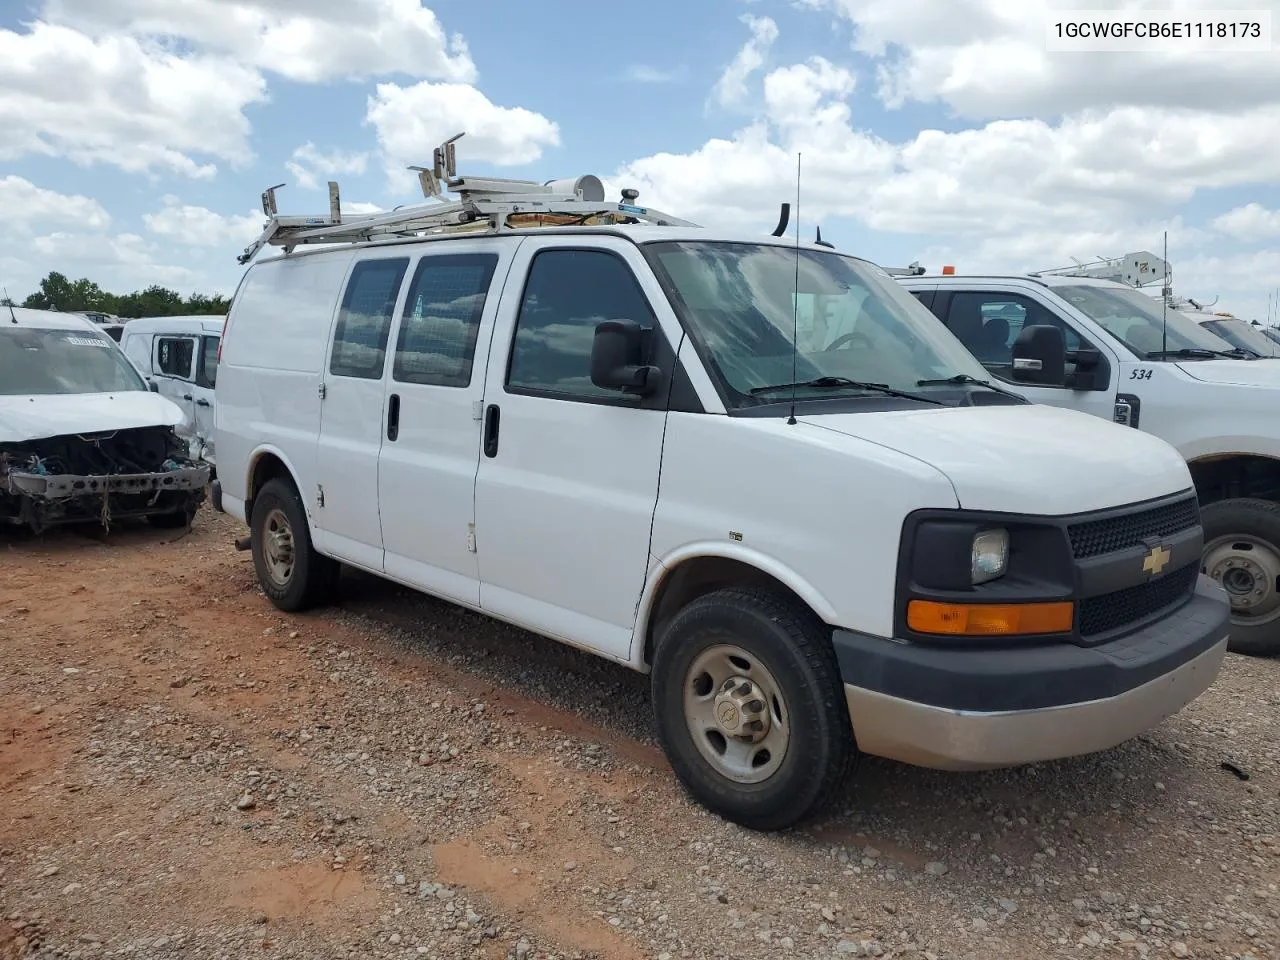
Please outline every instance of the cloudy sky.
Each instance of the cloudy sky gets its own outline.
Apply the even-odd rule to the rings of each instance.
[[[1043,23],[1048,10],[1067,7],[1266,8],[1280,30],[1280,0],[1124,2],[1111,0],[472,0],[0,0],[0,283],[21,298],[52,268],[123,293],[157,281],[181,290],[231,293],[241,273],[234,258],[261,228],[260,192],[284,181],[279,203],[286,213],[325,210],[325,181],[338,178],[347,210],[420,201],[408,163],[430,164],[432,146],[462,129],[459,164],[464,171],[540,179],[589,173],[641,190],[641,201],[704,224],[772,228],[780,202],[794,197],[795,152],[803,153],[802,220],[842,248],[887,265],[957,265],[961,271],[1037,269],[1159,246],[1167,228],[1177,292],[1262,320],[1280,277],[1280,52],[1047,53]]]

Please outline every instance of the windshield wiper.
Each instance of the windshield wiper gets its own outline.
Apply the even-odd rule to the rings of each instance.
[[[976,378],[970,375],[961,373],[950,377],[919,380],[916,385],[921,387],[925,386],[959,384],[964,384],[984,387],[996,392],[1021,400],[1026,400],[1023,396],[1014,392],[995,385],[989,381]]]
[[[810,387],[819,388],[851,388],[880,393],[886,395],[938,405],[949,406],[945,401],[893,388],[887,384],[866,382],[837,376],[822,376],[811,380],[785,383],[752,388],[750,392],[752,396],[770,392]]]
[[[1191,359],[1196,358],[1207,359],[1217,357],[1223,357],[1233,359],[1256,359],[1240,348],[1224,351],[1205,348],[1183,348],[1175,350],[1169,350],[1149,351],[1144,355],[1144,359],[1153,360],[1174,358],[1179,359]]]

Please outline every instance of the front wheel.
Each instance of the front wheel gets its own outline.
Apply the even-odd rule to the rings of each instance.
[[[300,498],[290,482],[277,478],[268,482],[254,499],[251,521],[251,548],[257,577],[265,594],[277,608],[289,612],[304,610],[328,599],[336,586],[339,567],[335,561],[316,552],[311,541],[307,519]]]
[[[1259,499],[1231,499],[1210,504],[1201,511],[1205,542],[1202,570],[1222,585],[1231,601],[1231,635],[1228,649],[1237,653],[1252,655],[1272,655],[1280,653],[1280,505]]]
[[[839,790],[856,750],[842,684],[828,632],[810,613],[782,598],[752,589],[723,589],[697,599],[677,614],[658,641],[652,664],[652,693],[658,737],[678,779],[700,804],[731,821],[756,830],[781,830],[819,813]]]

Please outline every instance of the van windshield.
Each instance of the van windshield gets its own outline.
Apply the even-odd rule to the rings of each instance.
[[[147,390],[146,385],[112,340],[94,330],[38,328],[0,324],[0,395],[11,396],[102,393]]]
[[[1236,350],[1235,346],[1174,309],[1164,310],[1161,302],[1134,289],[1078,284],[1055,286],[1054,292],[1071,304],[1127,346],[1140,358],[1151,360],[1188,358],[1173,356],[1180,351],[1208,352],[1208,356]]]
[[[839,254],[760,243],[684,241],[645,244],[646,253],[673,294],[673,302],[720,384],[728,405],[733,408],[780,402],[788,393],[767,388],[796,381],[798,398],[873,395],[855,383],[872,383],[920,395],[938,392],[929,382],[961,376],[988,381],[986,370],[933,315],[889,276],[867,262]]]

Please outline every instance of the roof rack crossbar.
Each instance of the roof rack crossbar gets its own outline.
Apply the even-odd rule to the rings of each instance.
[[[374,240],[465,231],[493,233],[522,228],[510,219],[569,218],[582,223],[593,218],[604,218],[606,222],[645,222],[661,226],[698,227],[695,223],[634,203],[639,193],[633,189],[623,189],[621,202],[605,202],[603,184],[593,176],[544,183],[481,177],[458,177],[454,144],[462,136],[461,132],[434,149],[433,168],[414,167],[425,197],[432,202],[371,214],[344,215],[341,211],[338,184],[329,182],[330,208],[328,214],[283,216],[278,213],[275,194],[280,185],[263,192],[263,211],[269,217],[261,235],[236,258],[241,265],[249,263],[266,245],[282,246],[287,254],[300,245],[356,243]],[[460,199],[444,200],[441,196],[446,187]]]

